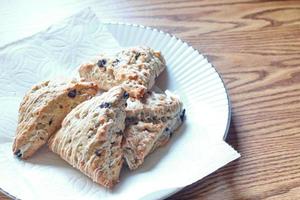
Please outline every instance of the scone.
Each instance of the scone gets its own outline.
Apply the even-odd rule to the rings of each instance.
[[[125,106],[128,95],[122,87],[114,87],[107,92],[82,103],[69,113],[63,121],[61,129],[49,139],[49,148],[60,156],[74,167],[78,169],[88,176],[94,181],[108,188],[112,188],[119,180],[119,176],[123,161],[123,152],[121,147],[121,143],[125,126]]]
[[[72,109],[82,102],[90,98],[96,94],[98,89],[97,85],[91,82],[76,81],[74,79],[73,81],[56,83],[56,82],[47,81],[33,87],[24,97],[19,109],[19,116],[15,139],[13,145],[13,152],[17,157],[25,159],[29,157],[37,151],[41,146],[47,142],[48,138],[60,128],[62,120]]]
[[[160,52],[147,47],[133,47],[124,50],[120,52],[113,57],[102,55],[96,59],[88,63],[81,65],[79,71],[80,76],[90,81],[95,81],[102,90],[107,90],[117,85],[123,84],[123,87],[129,92],[130,96],[137,97],[142,97],[146,91],[150,89],[154,84],[156,78],[165,68],[165,62]]]
[[[127,126],[124,132],[124,136],[122,144],[125,159],[127,164],[131,170],[137,169],[144,161],[145,157],[155,150],[157,148],[164,145],[168,142],[171,135],[182,123],[184,119],[185,110],[182,110],[182,103],[177,97],[169,93],[163,94],[152,92],[146,95],[140,100],[130,98],[127,102],[126,114],[127,116],[126,122]]]
[[[168,142],[171,135],[181,124],[182,122],[179,116],[172,119],[168,119],[166,122],[160,121],[147,122],[139,121],[135,124],[128,125],[124,133],[124,145],[123,143],[124,157],[127,164],[131,170],[137,169],[144,161],[145,157],[159,147],[163,146]]]

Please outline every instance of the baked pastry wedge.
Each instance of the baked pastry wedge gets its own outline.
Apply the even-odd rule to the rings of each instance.
[[[123,152],[121,147],[121,143],[125,126],[125,106],[128,95],[123,88],[117,86],[102,94],[82,103],[69,113],[63,121],[61,129],[54,135],[50,139],[48,144],[50,149],[59,155],[70,164],[91,178],[95,182],[104,186],[104,187],[111,188],[119,181],[119,176],[123,161]]]
[[[123,143],[124,157],[128,166],[132,170],[136,169],[143,164],[145,157],[149,155],[152,152],[159,147],[164,146],[169,140],[172,133],[180,126],[182,122],[179,116],[178,118],[169,119],[165,122],[159,120],[152,122],[147,122],[139,121],[135,124],[131,124],[126,127],[124,134],[124,139]]]
[[[67,114],[80,103],[90,98],[96,94],[98,90],[97,85],[91,82],[86,82],[73,80],[68,82],[61,82],[47,81],[33,87],[24,97],[19,109],[19,116],[15,139],[13,145],[13,151],[16,156],[23,159],[29,158],[31,156],[43,145],[47,142],[48,138],[60,128],[62,121]]]
[[[178,97],[167,92],[167,94],[163,94],[152,92],[148,92],[141,100],[129,98],[127,102],[126,115],[127,115],[126,124],[126,128],[124,132],[124,136],[122,145],[126,162],[131,170],[137,169],[144,161],[145,157],[147,156],[156,149],[166,144],[169,140],[171,135],[182,123],[184,119],[185,110],[182,110],[182,103]]]
[[[165,68],[165,61],[160,52],[152,49],[148,47],[134,47],[125,49],[114,56],[101,55],[96,59],[88,63],[81,65],[79,71],[80,76],[90,81],[95,81],[101,89],[108,90],[113,87],[119,85],[123,84],[124,89],[128,92],[131,96],[139,98],[143,96],[145,92],[151,88],[154,84],[156,78]]]

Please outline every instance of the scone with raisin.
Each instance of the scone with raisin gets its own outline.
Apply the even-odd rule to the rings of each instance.
[[[62,120],[72,109],[82,102],[90,98],[96,94],[98,90],[97,85],[93,83],[73,80],[73,81],[56,83],[57,82],[47,81],[33,87],[24,97],[19,109],[19,116],[15,139],[13,145],[13,151],[16,156],[20,158],[25,159],[29,157],[33,154],[43,145],[47,142],[48,138],[60,128]]]
[[[182,103],[179,98],[167,92],[167,94],[161,94],[153,92],[148,92],[141,100],[129,98],[127,102],[128,105],[126,109],[126,128],[124,132],[123,146],[124,156],[127,164],[131,170],[137,169],[144,161],[145,157],[155,150],[157,148],[166,144],[169,140],[171,135],[182,123],[184,119],[185,111],[182,107]]]
[[[95,81],[102,90],[107,90],[115,86],[123,84],[124,89],[128,91],[130,95],[138,98],[143,96],[145,92],[151,88],[154,84],[155,80],[159,75],[165,68],[165,63],[164,59],[159,51],[155,51],[148,47],[133,47],[131,48],[125,49],[112,57],[101,55],[96,59],[88,63],[81,65],[79,71],[80,76],[90,81]]]
[[[119,176],[123,161],[123,152],[121,147],[121,143],[125,126],[125,106],[128,95],[122,87],[115,87],[101,95],[84,102],[78,106],[67,115],[62,124],[61,128],[49,141],[49,148],[60,156],[74,167],[78,169],[91,178],[95,182],[111,189],[119,180]]]

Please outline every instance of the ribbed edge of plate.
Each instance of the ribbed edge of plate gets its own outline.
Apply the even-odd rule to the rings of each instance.
[[[190,105],[197,104],[197,102],[202,102],[208,104],[222,113],[226,113],[227,123],[220,127],[220,131],[225,130],[223,139],[225,139],[227,135],[230,123],[231,115],[231,105],[228,93],[223,81],[220,75],[208,60],[204,56],[191,46],[177,37],[154,28],[142,26],[142,25],[123,23],[105,23],[108,29],[114,36],[120,44],[122,46],[127,47],[125,46],[145,45],[161,51],[167,62],[168,67],[168,71],[176,81],[176,85],[169,89],[175,92],[179,90],[183,91],[188,98],[188,104],[185,104],[188,110]]]

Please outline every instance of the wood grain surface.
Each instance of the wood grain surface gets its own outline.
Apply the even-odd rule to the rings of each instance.
[[[0,2],[0,45],[4,44],[34,33],[48,26],[52,23],[76,12],[90,5],[104,21],[116,21],[140,24],[155,27],[175,35],[190,44],[208,57],[221,75],[228,89],[232,104],[232,121],[227,142],[241,153],[242,157],[226,166],[202,180],[186,188],[167,199],[170,200],[207,199],[267,199],[271,200],[280,199],[300,199],[300,1],[278,0],[269,1],[249,0],[216,0],[190,1],[182,0],[166,1],[162,0],[148,1],[37,1],[13,1],[5,0]],[[6,199],[3,194],[0,198]]]

